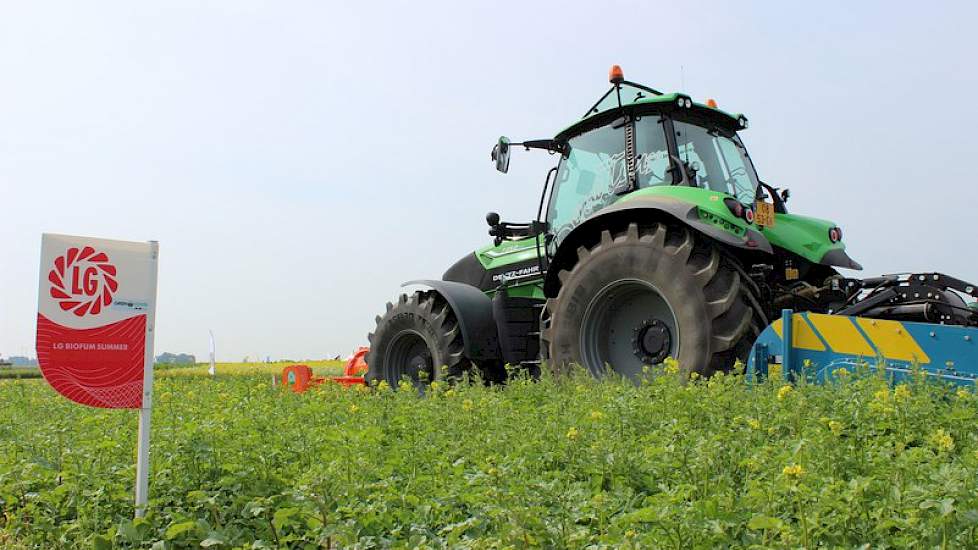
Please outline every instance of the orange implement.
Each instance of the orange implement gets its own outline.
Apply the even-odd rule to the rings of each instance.
[[[308,365],[300,364],[284,367],[282,375],[282,385],[287,387],[296,393],[303,393],[311,386],[321,384],[325,382],[334,382],[346,387],[365,384],[364,375],[368,368],[364,358],[370,348],[366,347],[359,347],[347,362],[342,376],[332,377],[321,377],[313,376],[313,371]]]

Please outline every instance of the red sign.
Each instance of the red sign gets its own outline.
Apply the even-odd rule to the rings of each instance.
[[[37,327],[37,356],[42,373],[52,387],[67,398],[85,405],[108,408],[141,408],[144,400],[144,380],[152,362],[152,339],[147,349],[147,336],[155,322],[156,258],[155,244],[137,243],[45,234],[42,241],[42,258]]]

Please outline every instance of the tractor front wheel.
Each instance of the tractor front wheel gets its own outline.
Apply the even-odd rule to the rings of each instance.
[[[410,295],[401,294],[396,304],[388,303],[385,314],[376,318],[376,330],[368,336],[370,350],[365,357],[368,368],[365,379],[369,385],[385,381],[394,388],[404,379],[420,388],[433,381],[458,379],[463,373],[464,360],[462,339],[457,320],[449,305],[441,296],[434,292],[417,292]]]

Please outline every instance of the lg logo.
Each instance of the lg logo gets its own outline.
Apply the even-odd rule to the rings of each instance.
[[[80,317],[90,314],[95,315],[112,303],[112,298],[118,287],[116,269],[105,253],[96,251],[93,247],[87,246],[81,249],[72,247],[67,250],[65,254],[56,258],[54,262],[54,268],[49,271],[48,279],[51,284],[50,295],[57,300],[62,310],[69,311]]]

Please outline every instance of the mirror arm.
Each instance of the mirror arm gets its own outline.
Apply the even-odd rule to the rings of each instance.
[[[565,154],[570,151],[566,142],[562,142],[550,139],[542,139],[540,140],[529,140],[519,143],[511,143],[510,146],[523,146],[526,150],[535,149],[543,149],[553,153]]]

